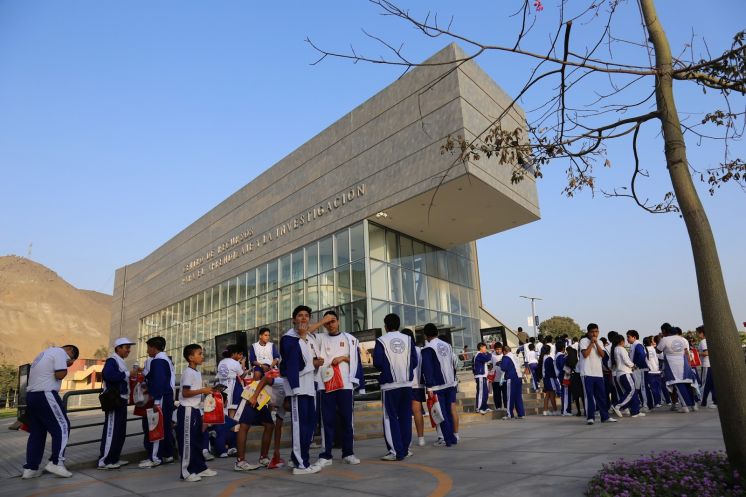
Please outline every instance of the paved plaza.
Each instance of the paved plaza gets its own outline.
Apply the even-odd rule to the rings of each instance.
[[[27,482],[19,479],[20,469],[15,469],[15,476],[6,475],[0,488],[0,496],[29,497],[104,497],[134,496],[223,497],[254,495],[279,497],[301,495],[305,497],[328,496],[360,497],[368,496],[415,497],[494,495],[527,496],[563,496],[582,495],[588,481],[605,462],[621,457],[632,458],[666,449],[686,451],[724,449],[717,411],[705,409],[696,413],[682,414],[665,411],[653,413],[643,419],[623,419],[620,423],[586,426],[582,418],[529,416],[524,420],[487,420],[462,427],[460,445],[450,448],[416,447],[414,456],[404,462],[383,462],[378,459],[385,452],[382,438],[356,442],[356,454],[363,460],[359,466],[348,466],[336,458],[332,466],[315,475],[294,476],[287,470],[260,470],[249,473],[233,472],[231,459],[217,459],[207,464],[220,474],[197,483],[185,483],[178,479],[178,467],[173,464],[147,470],[136,469],[138,444],[129,439],[124,458],[135,462],[119,470],[106,472],[94,470],[90,448],[75,447],[68,450],[74,476],[68,480],[47,475]],[[5,429],[8,423],[2,422],[0,437],[3,463],[22,460],[25,438]],[[86,462],[79,456],[84,453],[90,454]]]

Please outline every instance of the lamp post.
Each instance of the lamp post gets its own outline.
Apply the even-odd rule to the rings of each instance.
[[[531,302],[531,310],[532,314],[531,317],[533,324],[534,333],[534,337],[537,338],[538,336],[538,322],[536,313],[535,308],[535,300],[543,300],[542,298],[529,296],[523,296],[522,294],[521,298],[529,299]]]

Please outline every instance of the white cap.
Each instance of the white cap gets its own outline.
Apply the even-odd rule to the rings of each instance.
[[[135,342],[132,341],[127,338],[123,337],[116,339],[113,345],[114,347],[115,348],[122,345],[135,345]]]

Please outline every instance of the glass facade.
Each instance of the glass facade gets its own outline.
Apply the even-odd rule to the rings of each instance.
[[[304,304],[317,311],[311,320],[318,319],[325,310],[335,307],[340,315],[341,330],[357,331],[383,326],[384,315],[393,311],[402,317],[402,326],[412,328],[431,322],[451,328],[454,348],[473,343],[479,332],[479,304],[475,281],[475,252],[471,243],[446,251],[367,221],[363,221],[256,267],[140,319],[138,337],[139,362],[144,362],[146,352],[145,341],[152,336],[163,336],[167,341],[166,352],[173,358],[177,372],[186,367],[181,351],[189,342],[203,345],[206,359],[203,365],[203,374],[214,374],[215,363],[214,336],[237,330],[254,330],[265,326],[271,329],[273,339],[277,339],[283,331],[291,327],[290,319],[293,307]]]

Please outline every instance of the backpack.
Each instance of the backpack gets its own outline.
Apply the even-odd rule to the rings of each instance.
[[[577,350],[572,347],[568,347],[566,350],[567,356],[565,361],[565,365],[569,368],[574,371],[576,368],[578,361],[578,354]]]
[[[540,358],[536,371],[535,375],[537,380],[542,380],[543,378],[543,367],[544,357],[540,357]]]

